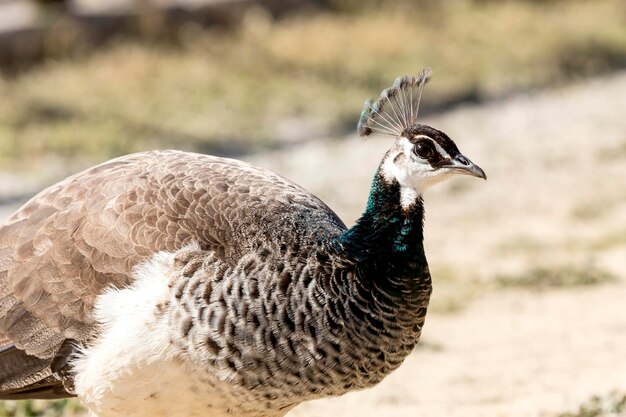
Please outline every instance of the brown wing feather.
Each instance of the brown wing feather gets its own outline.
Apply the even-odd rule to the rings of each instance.
[[[262,245],[263,239],[279,239],[280,230],[291,227],[288,238],[297,240],[304,235],[302,221],[314,224],[328,224],[328,233],[345,227],[330,209],[303,189],[275,174],[238,161],[174,151],[163,151],[130,155],[108,162],[75,175],[41,192],[16,212],[0,230],[0,336],[5,335],[28,354],[44,358],[51,358],[64,339],[86,340],[94,332],[91,312],[96,298],[106,286],[124,287],[130,283],[132,267],[158,251],[173,251],[193,241],[212,250],[227,263],[233,264],[242,253]]]
[[[0,341],[1,346],[0,351],[0,400],[17,400],[35,398],[43,399],[64,398],[74,396],[65,390],[63,384],[52,375],[49,365],[49,360],[27,355],[25,352],[16,348],[10,340],[4,340]]]

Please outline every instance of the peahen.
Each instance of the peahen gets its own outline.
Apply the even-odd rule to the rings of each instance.
[[[432,185],[459,173],[486,179],[484,172],[459,152],[454,142],[443,132],[416,122],[421,94],[431,72],[425,70],[417,77],[402,76],[373,103],[367,102],[359,123],[359,133],[389,135],[395,139],[375,174],[364,214],[349,230],[328,206],[299,186],[271,172],[237,160],[175,151],[160,151],[132,154],[92,167],[42,191],[12,215],[0,231],[0,375],[0,399],[57,398],[76,395],[98,417],[145,416],[282,416],[300,402],[373,386],[399,366],[416,345],[422,331],[431,292],[431,279],[423,247],[423,192]]]

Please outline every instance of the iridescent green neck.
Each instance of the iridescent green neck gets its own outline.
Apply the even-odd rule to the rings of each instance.
[[[346,257],[370,269],[374,269],[378,273],[391,274],[397,277],[404,276],[414,277],[422,272],[426,266],[423,244],[423,203],[420,197],[409,209],[403,209],[400,202],[400,186],[396,181],[390,182],[385,180],[379,170],[373,180],[367,205],[364,213],[354,226],[342,234],[335,240],[335,244]]]

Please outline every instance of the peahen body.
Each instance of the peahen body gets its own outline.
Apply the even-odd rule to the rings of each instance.
[[[460,153],[453,141],[440,131],[416,123],[419,98],[429,74],[426,70],[419,77],[402,77],[374,104],[367,103],[358,127],[362,135],[377,133],[395,137],[375,174],[365,212],[350,230],[324,203],[300,187],[273,173],[236,160],[174,151],[147,152],[122,157],[81,172],[41,192],[21,208],[0,229],[0,375],[0,399],[78,397],[96,416],[281,416],[302,401],[373,386],[398,367],[420,339],[432,286],[423,245],[423,191],[457,172],[485,178],[484,172]]]

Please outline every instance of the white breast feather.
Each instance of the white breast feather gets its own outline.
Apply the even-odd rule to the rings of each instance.
[[[136,280],[130,287],[120,290],[112,288],[97,298],[94,318],[103,325],[101,332],[95,343],[82,351],[75,363],[76,376],[75,383],[77,395],[98,417],[118,417],[193,416],[220,415],[219,412],[207,412],[208,405],[217,406],[211,397],[211,386],[201,382],[180,357],[180,352],[170,343],[167,317],[159,313],[157,306],[168,300],[170,277],[172,273],[174,255],[169,253],[159,253],[135,271]]]

